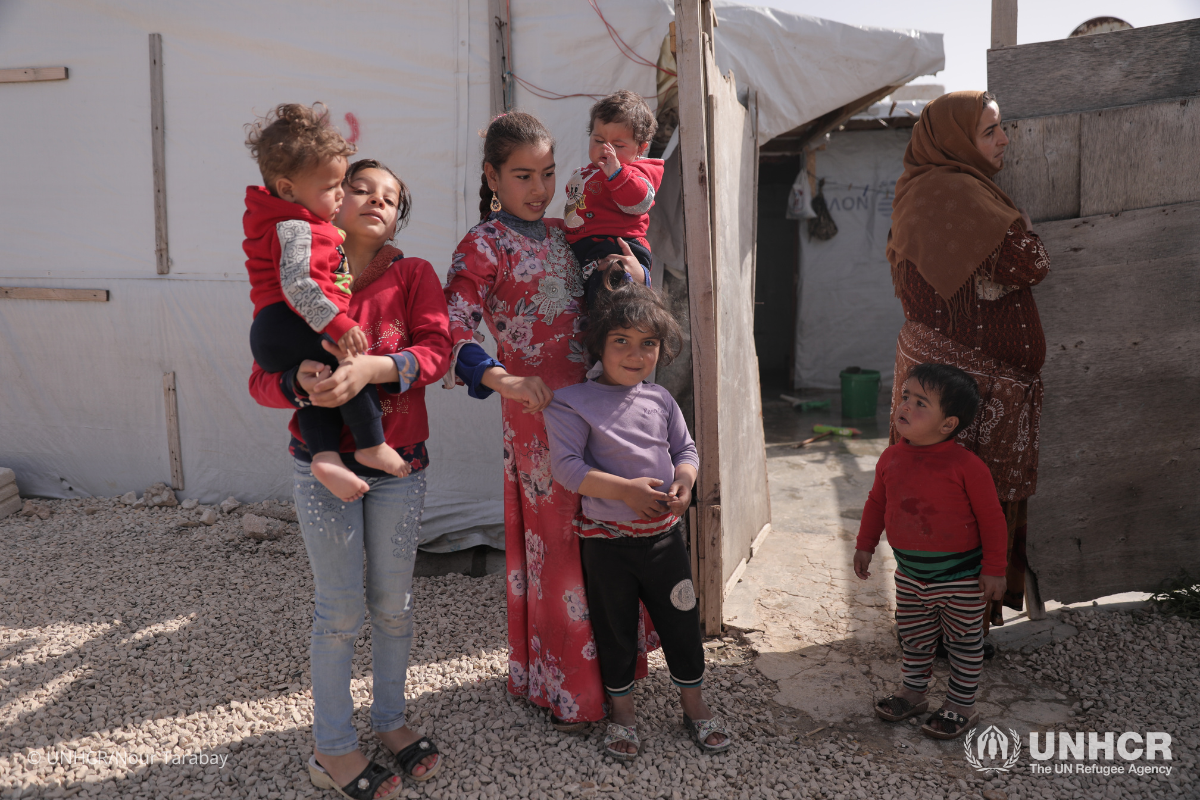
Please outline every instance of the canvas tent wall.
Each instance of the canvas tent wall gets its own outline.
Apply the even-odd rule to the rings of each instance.
[[[415,192],[413,220],[397,241],[409,255],[427,258],[442,275],[454,246],[477,217],[479,139],[491,112],[491,22],[487,0],[335,5],[313,2],[165,4],[134,0],[89,3],[15,0],[0,7],[0,67],[67,66],[67,81],[0,84],[6,111],[0,126],[5,147],[0,276],[6,286],[106,290],[108,303],[0,299],[0,462],[17,470],[22,493],[59,497],[119,494],[170,477],[163,374],[175,373],[184,494],[211,503],[231,494],[247,500],[286,496],[290,490],[285,412],[258,408],[247,395],[249,303],[240,244],[243,187],[260,179],[242,144],[242,125],[279,102],[324,100],[363,154],[395,166]],[[867,30],[732,5],[720,11],[730,61],[761,72],[746,79],[779,101],[759,113],[759,137],[845,104],[848,97],[940,67],[940,36]],[[499,405],[431,387],[430,486],[425,515],[427,533],[454,537],[442,546],[463,546],[495,536],[502,520]],[[654,70],[620,55],[604,24],[586,2],[512,1],[513,71],[531,83],[561,93],[603,94],[622,86],[654,96]],[[587,97],[548,101],[519,86],[515,103],[541,116],[559,139],[558,160],[564,173],[584,160]],[[658,0],[605,0],[600,8],[634,51],[653,59],[672,18],[672,6]],[[157,274],[149,34],[160,34],[168,274]],[[831,78],[848,56],[855,66],[840,84]]]

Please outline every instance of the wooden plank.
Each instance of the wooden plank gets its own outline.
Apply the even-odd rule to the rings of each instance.
[[[0,83],[36,82],[66,80],[68,76],[68,69],[65,65],[58,67],[36,67],[0,69]]]
[[[761,529],[754,539],[751,545],[751,558],[755,557],[758,551],[761,547],[770,533],[772,529],[771,523],[767,523]]]
[[[1002,114],[1008,119],[1093,110],[1200,94],[1200,61],[1195,54],[1200,42],[1200,18],[1167,24],[998,49],[988,50],[988,89],[997,97]]]
[[[163,380],[163,387],[167,421],[167,430],[173,489],[181,491],[184,487],[181,453],[181,444],[175,376],[174,372],[164,373]]]
[[[149,37],[150,73],[151,135],[154,190],[156,266],[157,274],[168,274],[170,267],[167,228],[165,149],[165,123],[162,48],[161,34],[151,33]]]
[[[1018,0],[992,0],[991,9],[991,48],[995,49],[1014,46],[1017,44],[1017,34]]]
[[[713,64],[709,67],[708,81],[711,112],[710,186],[712,191],[714,244],[714,293],[716,300],[717,330],[718,434],[720,458],[720,503],[722,507],[722,581],[726,587],[738,565],[749,556],[752,541],[770,519],[768,486],[758,370],[754,336],[754,237],[756,210],[754,175],[757,157],[752,115],[738,100],[737,82],[732,71],[723,77]]]
[[[1046,389],[1042,422],[1038,493],[1030,501],[1029,556],[1043,598],[1073,602],[1125,591],[1149,591],[1182,569],[1200,575],[1200,417],[1189,412],[1200,389],[1200,328],[1194,323],[1200,302],[1200,202],[1043,224],[1037,228],[1051,254],[1051,275],[1035,292],[1049,347],[1042,374]]]
[[[488,0],[488,14],[490,26],[490,63],[491,113],[493,117],[511,110],[512,102],[512,93],[510,87],[510,55],[507,49],[509,18],[509,9],[508,0]]]
[[[1089,112],[1080,115],[1080,216],[1089,216],[1200,200],[1200,98],[1192,97],[1163,102]]]
[[[108,290],[90,289],[70,289],[26,287],[0,287],[0,298],[18,299],[93,302],[106,302],[110,299]]]
[[[725,584],[723,591],[723,598],[728,598],[730,593],[741,579],[745,571],[748,564],[748,559],[744,556],[732,571],[731,575]]]
[[[1006,151],[1004,167],[995,177],[997,185],[1007,193],[1017,205],[1028,212],[1034,222],[1080,217],[1080,114],[1067,114],[1005,121],[1002,126],[1010,141]]]
[[[680,124],[680,150],[693,372],[694,429],[700,463],[694,495],[698,510],[698,560],[697,591],[703,599],[702,616],[710,636],[720,631],[722,598],[720,535],[720,458],[718,428],[718,365],[709,187],[709,163],[707,107],[706,62],[713,60],[711,50],[701,32],[702,9],[699,0],[675,0]]]

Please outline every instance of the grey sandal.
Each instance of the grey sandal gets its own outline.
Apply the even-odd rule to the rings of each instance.
[[[613,758],[622,761],[634,760],[640,751],[640,741],[635,726],[624,726],[610,722],[607,726],[603,743],[603,752]],[[613,749],[612,745],[618,742],[626,742],[633,745],[635,749],[632,753]]]
[[[732,743],[731,733],[719,716],[715,715],[709,719],[703,720],[692,720],[684,713],[683,720],[692,737],[703,751],[708,754],[723,752],[731,747]],[[714,734],[719,734],[725,737],[724,741],[714,745],[707,742],[708,737]]]

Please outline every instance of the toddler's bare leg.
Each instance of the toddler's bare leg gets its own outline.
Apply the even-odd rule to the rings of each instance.
[[[356,460],[365,466],[385,472],[398,477],[406,477],[411,471],[411,466],[394,449],[385,443],[374,447],[356,450],[355,455]]]
[[[712,718],[713,714],[703,699],[702,690],[699,686],[698,687],[680,688],[680,700],[683,711],[690,719],[698,721]],[[725,735],[720,733],[714,733],[709,735],[705,741],[710,745],[718,745],[725,741]]]
[[[333,494],[345,502],[352,502],[361,498],[369,489],[369,485],[345,466],[337,452],[331,451],[323,451],[315,454],[311,463],[312,474]]]
[[[626,727],[633,727],[636,723],[636,707],[632,693],[617,697],[610,696],[611,708],[609,716],[610,721]],[[630,742],[618,741],[611,746],[613,750],[628,753],[636,753],[636,748]]]

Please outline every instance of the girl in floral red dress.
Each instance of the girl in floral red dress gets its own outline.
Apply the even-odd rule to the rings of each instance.
[[[554,139],[536,117],[516,111],[494,119],[485,133],[481,213],[482,221],[466,235],[455,252],[445,289],[454,351],[446,385],[465,384],[473,397],[484,398],[496,390],[502,397],[505,486],[505,528],[509,649],[509,692],[550,710],[555,728],[575,731],[606,716],[605,698],[588,614],[578,539],[573,534],[572,521],[580,506],[580,497],[552,481],[543,411],[557,389],[584,381],[587,366],[581,335],[587,323],[581,303],[584,289],[583,273],[564,236],[561,220],[543,218],[554,189]],[[499,360],[491,359],[480,346],[479,323],[486,322],[497,343]],[[637,677],[645,676],[645,639],[654,646],[658,637],[644,625]],[[606,266],[620,265],[630,272],[637,262],[628,254],[611,258]]]

